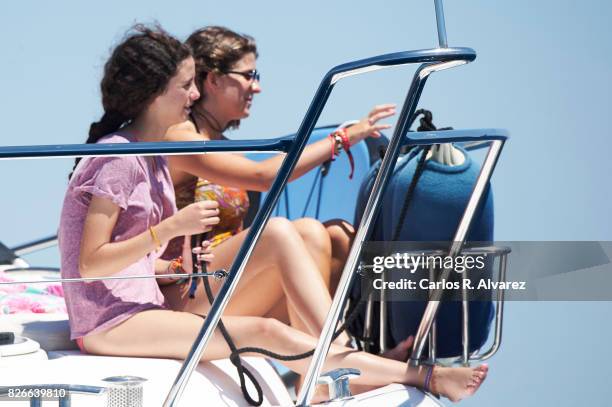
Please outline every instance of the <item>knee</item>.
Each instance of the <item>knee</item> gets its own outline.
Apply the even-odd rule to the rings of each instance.
[[[262,233],[261,240],[272,247],[278,248],[279,247],[283,247],[287,248],[287,245],[295,245],[295,242],[299,240],[299,235],[291,221],[286,218],[280,217],[275,217],[269,219]]]
[[[312,218],[302,218],[292,222],[307,247],[319,254],[327,257],[331,256],[332,246],[329,234],[323,224],[317,220]]]
[[[354,228],[348,222],[341,220],[334,220],[332,221],[326,222],[325,227],[330,239],[332,247],[332,250],[334,257],[342,257],[347,256],[355,235]]]
[[[264,229],[262,237],[264,238],[281,241],[291,236],[296,235],[296,231],[294,226],[287,218],[279,217],[274,217],[269,219]]]

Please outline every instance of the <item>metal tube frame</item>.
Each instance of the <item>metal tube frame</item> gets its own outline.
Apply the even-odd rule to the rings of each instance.
[[[54,235],[31,242],[14,247],[11,248],[15,255],[20,257],[24,255],[45,249],[57,245],[57,237],[58,236]]]
[[[425,60],[421,58],[411,61],[424,63],[417,69],[398,118],[394,134],[391,139],[364,211],[361,223],[358,229],[335,295],[307,373],[305,377],[304,384],[297,399],[297,405],[304,406],[309,404],[319,375],[331,342],[332,335],[340,315],[340,311],[345,302],[350,284],[353,278],[353,272],[356,268],[361,251],[361,247],[368,234],[394,167],[404,138],[408,132],[410,119],[415,111],[422,91],[426,81],[430,74],[436,71],[446,69],[473,61],[476,55],[471,49],[469,54],[461,56],[457,55],[453,58],[439,58],[435,60]],[[428,132],[407,141],[414,145],[440,143],[446,137],[434,132]],[[441,56],[452,48],[425,51],[436,53]],[[470,141],[474,136],[465,134],[466,140],[453,139],[448,141]],[[342,69],[346,64],[336,68]],[[412,51],[417,54],[423,51]]]
[[[440,48],[447,48],[448,46],[446,31],[444,13],[443,8],[443,4],[442,0],[434,0],[435,6],[436,17],[439,45]]]
[[[429,360],[431,364],[435,364],[437,353],[437,324],[434,319],[431,330],[430,329],[428,337],[429,349]],[[435,268],[433,264],[429,268],[429,281],[435,281]],[[431,295],[431,288],[428,293]]]
[[[455,257],[460,254],[471,225],[474,215],[489,182],[498,159],[504,144],[504,140],[493,140],[475,184],[469,200],[454,237],[449,252],[449,257]],[[427,335],[431,328],[432,324],[435,319],[439,308],[442,291],[434,292],[433,298],[429,301],[416,334],[412,354],[409,360],[410,366],[418,366],[419,362],[426,340]],[[452,270],[449,268],[443,270],[439,280],[444,280],[448,278]]]
[[[382,287],[380,291],[379,316],[379,348],[381,354],[387,350],[387,333],[386,324],[383,323],[387,321],[387,293],[385,287],[386,275],[387,273],[385,269],[381,274],[382,282]]]
[[[504,290],[497,290],[494,336],[493,342],[490,348],[485,352],[468,354],[467,365],[470,362],[487,360],[497,352],[501,344],[503,319],[504,294]],[[505,247],[488,246],[484,247],[478,246],[464,249],[461,253],[463,255],[477,255],[486,254],[500,258],[498,272],[498,281],[502,282],[506,282],[507,258],[512,249]],[[437,359],[437,330],[435,318],[427,337],[428,341],[428,364],[435,364]],[[371,328],[373,315],[371,310],[373,306],[374,298],[373,291],[368,295],[365,319],[365,326],[370,328],[364,330],[364,337],[371,337]],[[387,327],[386,313],[387,305],[383,298],[385,289],[381,288],[381,298],[380,307],[385,309],[385,314],[381,311],[380,315],[379,328],[381,333],[386,331]],[[445,256],[447,252],[440,249],[432,249],[412,252],[403,252],[410,256],[419,255],[430,255]],[[435,267],[432,265],[429,269],[429,277],[430,281],[436,280],[435,275]],[[466,363],[463,355],[456,357],[453,363]],[[442,291],[445,289],[429,289],[429,299],[431,299],[435,291]],[[367,269],[371,269],[373,265],[365,265],[361,264],[360,267]],[[469,329],[469,325],[461,327],[463,329]],[[381,353],[385,350],[381,346]],[[384,270],[381,276],[384,276]],[[446,358],[448,363],[449,358]]]
[[[465,367],[469,365],[469,342],[470,338],[469,331],[469,307],[468,292],[466,286],[462,283],[462,348],[462,363]],[[467,270],[466,269],[464,276],[464,279],[467,274]],[[435,319],[434,324],[435,326]]]
[[[472,355],[470,359],[472,361],[483,361],[488,359],[496,353],[501,345],[502,337],[503,318],[504,300],[505,291],[501,289],[497,291],[496,310],[495,334],[493,343],[488,351],[481,354]],[[510,249],[504,248],[500,258],[500,264],[498,281],[502,282],[506,282],[507,260]]]

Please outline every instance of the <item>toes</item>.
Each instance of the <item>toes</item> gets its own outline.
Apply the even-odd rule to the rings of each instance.
[[[474,369],[474,375],[478,377],[482,380],[483,380],[487,377],[488,371],[488,366],[486,365],[480,365]]]
[[[414,336],[411,335],[403,341],[403,346],[406,350],[410,349],[413,345],[414,341]]]

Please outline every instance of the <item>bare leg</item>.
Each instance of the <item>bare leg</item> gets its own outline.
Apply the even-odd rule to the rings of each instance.
[[[323,223],[330,237],[332,248],[331,270],[330,283],[330,292],[333,293],[335,292],[352,244],[355,236],[355,230],[351,224],[341,219],[334,219]]]
[[[330,293],[330,300],[336,291],[330,289],[332,245],[329,234],[324,225],[316,219],[310,218],[303,218],[293,221],[293,223],[304,242],[308,251],[317,264],[317,267]],[[349,337],[345,332],[337,338],[336,343],[343,345],[349,343]],[[309,332],[303,329],[297,328],[304,332],[317,335],[321,332]],[[295,312],[290,305],[289,310],[290,313]],[[292,323],[292,326],[298,327],[299,326]]]
[[[84,346],[89,353],[106,355],[148,357],[159,357],[185,359],[202,325],[202,319],[194,314],[165,310],[149,310],[137,314],[120,324],[106,331],[84,337]],[[253,317],[225,317],[224,321],[238,348],[247,346],[268,347],[281,354],[293,354],[303,352],[316,346],[316,339],[310,336],[272,319]],[[406,364],[332,344],[324,368],[328,370],[343,367],[355,367],[363,373],[354,383],[378,386],[394,382],[423,387],[426,373],[426,368],[406,368]],[[437,392],[455,401],[470,395],[476,391],[486,376],[488,368],[484,365],[477,368],[449,368],[437,367],[433,372],[432,391]],[[229,349],[220,335],[216,331],[204,355],[203,360],[212,360],[228,357]],[[304,374],[309,366],[310,358],[296,361],[281,362],[294,371]]]
[[[292,223],[284,218],[271,218],[257,244],[235,294],[229,304],[227,311],[227,315],[266,315],[277,303],[282,296],[277,287],[282,287],[282,291],[309,332],[318,336],[322,328],[331,303],[331,299],[324,281],[302,238]],[[203,287],[199,287],[195,300],[190,300],[187,295],[189,286],[185,285],[171,285],[163,288],[163,292],[172,309],[202,314],[207,314],[209,306]],[[213,249],[214,259],[210,265],[209,269],[229,268],[246,235],[246,230],[225,241]],[[214,294],[218,291],[222,282],[210,280]],[[279,278],[273,281],[268,274],[261,274],[272,270]],[[257,280],[258,285],[252,285]],[[252,287],[259,287],[258,291]]]
[[[323,224],[317,220],[312,218],[300,218],[292,222],[304,242],[309,253],[315,262],[320,273],[327,287],[329,287],[330,279],[332,248],[332,243],[328,232]]]

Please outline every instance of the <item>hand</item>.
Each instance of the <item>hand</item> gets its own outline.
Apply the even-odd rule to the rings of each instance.
[[[218,202],[210,200],[206,200],[193,203],[182,209],[171,218],[173,223],[174,236],[184,235],[186,236],[203,233],[211,230],[213,226],[219,223],[220,219],[219,217]]]
[[[193,273],[192,253],[197,255],[198,261],[203,261],[209,264],[214,258],[214,254],[212,254],[211,242],[207,240],[203,241],[200,247],[191,248],[191,236],[185,236],[185,240],[183,246],[183,250],[182,254],[183,260],[183,269],[189,274]]]
[[[381,136],[380,131],[392,127],[388,124],[376,124],[381,120],[389,117],[395,115],[395,104],[384,104],[375,106],[373,110],[364,118],[354,125],[347,128],[347,134],[351,144],[351,146],[368,137],[373,137],[377,138]]]

